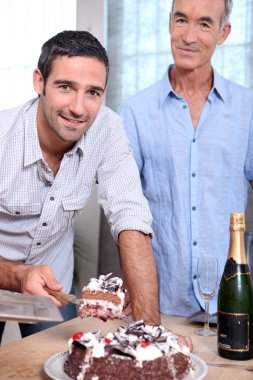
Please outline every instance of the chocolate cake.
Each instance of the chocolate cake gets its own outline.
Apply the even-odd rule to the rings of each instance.
[[[155,327],[149,326],[145,326],[142,321],[131,323],[127,328],[121,327],[114,333],[109,333],[103,338],[99,332],[95,333],[78,333],[73,335],[69,342],[69,350],[67,358],[64,364],[64,371],[71,379],[84,380],[155,380],[178,380],[183,379],[192,368],[188,348],[180,345],[178,337],[161,326]]]
[[[112,273],[106,275],[101,275],[98,279],[94,278],[91,279],[88,285],[83,288],[82,297],[82,301],[79,308],[79,313],[81,318],[91,317],[97,317],[105,321],[108,319],[122,318],[123,314],[122,314],[124,305],[125,297],[125,291],[123,288],[123,282],[120,278],[116,277],[112,277]]]

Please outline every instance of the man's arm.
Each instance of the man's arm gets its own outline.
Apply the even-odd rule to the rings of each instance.
[[[250,180],[249,182],[252,189],[253,189],[253,180]]]
[[[130,295],[133,319],[136,320],[143,319],[146,324],[155,325],[160,325],[160,318],[158,296],[158,292],[157,273],[152,249],[150,236],[146,235],[138,231],[122,231],[119,235],[119,245],[121,264],[124,280]]]
[[[3,289],[18,292],[25,294],[37,295],[42,296],[47,296],[53,299],[53,300],[58,307],[62,305],[53,297],[48,295],[48,293],[43,289],[46,285],[51,289],[59,292],[62,288],[61,284],[55,279],[52,269],[48,266],[41,265],[37,266],[18,263],[14,261],[8,260],[0,256],[0,289]]]

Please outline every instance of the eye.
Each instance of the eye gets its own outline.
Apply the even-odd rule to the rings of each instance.
[[[200,23],[200,27],[203,29],[209,29],[210,27],[210,25],[205,22],[201,22],[203,23]]]
[[[69,85],[65,84],[63,84],[58,87],[64,90],[70,90],[71,89]]]
[[[94,90],[90,90],[89,92],[92,97],[99,97],[100,95],[100,93],[98,91]]]
[[[186,21],[184,18],[177,18],[175,21],[175,23],[179,24],[183,24],[187,22]]]

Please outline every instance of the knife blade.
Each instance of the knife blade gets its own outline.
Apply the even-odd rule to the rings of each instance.
[[[7,321],[7,320],[20,322],[25,323],[33,323],[51,321],[58,322],[62,322],[63,318],[58,307],[55,306],[52,299],[45,297],[30,295],[23,294],[4,290],[0,290],[0,320],[3,321]]]

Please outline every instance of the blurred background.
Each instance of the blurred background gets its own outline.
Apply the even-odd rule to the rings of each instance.
[[[136,92],[161,78],[172,59],[170,49],[168,28],[171,0],[0,0],[0,47],[1,51],[0,68],[0,80],[2,91],[0,95],[0,109],[14,107],[36,96],[32,84],[32,75],[37,62],[42,44],[56,33],[68,29],[87,30],[94,34],[107,49],[110,60],[110,74],[107,91],[106,104],[116,111],[122,102]],[[92,276],[113,271],[116,275],[120,273],[117,249],[110,235],[107,223],[96,201],[95,189],[88,206],[79,217],[75,226],[75,273],[77,294],[80,294],[82,288]],[[253,55],[253,0],[235,0],[231,18],[232,32],[225,44],[217,49],[212,62],[216,70],[227,78],[247,87],[253,87],[252,63]],[[253,232],[253,206],[252,193],[250,189],[248,207],[246,212],[247,230]],[[6,342],[11,339],[12,325],[5,333]]]

